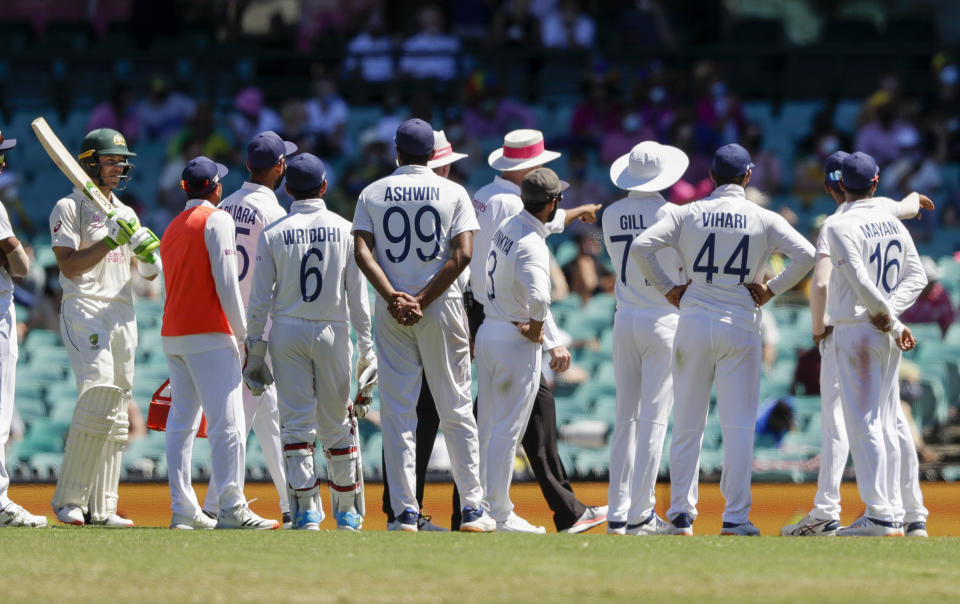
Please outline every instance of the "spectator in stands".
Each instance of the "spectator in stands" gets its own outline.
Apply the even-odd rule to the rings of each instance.
[[[620,127],[609,130],[602,138],[599,151],[599,159],[602,164],[609,165],[619,157],[629,153],[637,141],[650,140],[655,140],[656,134],[653,128],[648,125],[644,120],[642,112],[633,107],[624,105],[620,110],[621,116]]]
[[[669,138],[670,132],[676,118],[676,110],[667,75],[662,69],[656,66],[655,71],[650,77],[644,80],[637,80],[634,85],[631,97],[631,105],[639,110],[643,122],[655,131],[655,140],[665,143]]]
[[[753,169],[750,184],[766,194],[778,194],[782,189],[782,164],[779,154],[763,147],[764,132],[758,125],[747,123],[744,128],[742,144],[749,152],[756,167]]]
[[[914,304],[901,314],[900,319],[906,323],[937,323],[941,329],[942,336],[945,336],[955,317],[954,310],[948,293],[940,282],[940,271],[935,261],[930,256],[922,256],[921,260],[927,279],[927,284]]]
[[[746,122],[738,98],[731,92],[722,76],[715,66],[705,62],[697,66],[694,71],[695,86],[699,91],[695,106],[697,123],[696,128],[696,141],[698,149],[706,151],[713,150],[725,144],[739,141]]]
[[[248,141],[257,133],[269,130],[276,132],[282,130],[283,125],[279,115],[272,109],[264,105],[263,93],[259,87],[249,86],[239,91],[234,100],[234,111],[229,118],[230,129],[234,139],[239,145],[243,141]]]
[[[543,45],[548,48],[568,49],[577,48],[589,49],[594,47],[596,28],[593,18],[583,11],[578,0],[563,0],[559,11],[553,11],[543,17],[541,24],[541,37]]]
[[[184,141],[176,155],[170,157],[162,168],[157,183],[156,199],[157,205],[151,213],[150,219],[157,225],[164,227],[177,215],[187,200],[186,194],[181,187],[182,172],[187,161],[202,154],[203,141],[196,138],[191,138]]]
[[[600,259],[602,249],[600,233],[596,229],[589,232],[581,232],[574,237],[578,245],[578,255],[562,267],[564,275],[571,291],[579,296],[584,305],[597,293],[603,292],[612,293],[614,289],[616,278],[615,274],[607,268]]]
[[[801,205],[806,209],[812,207],[814,200],[824,196],[824,188],[823,165],[827,158],[836,151],[850,147],[850,142],[848,137],[834,128],[832,121],[832,111],[825,111],[818,114],[815,118],[814,134],[800,144],[802,156],[794,165],[793,174],[793,193],[799,196]],[[829,208],[833,205],[831,200]]]
[[[427,5],[420,9],[418,16],[420,30],[403,43],[399,71],[415,79],[434,79],[442,81],[450,81],[457,77],[460,47],[459,39],[445,32],[444,18],[439,8],[433,5]]]
[[[790,393],[797,395],[805,395],[809,396],[820,395],[820,376],[822,359],[817,345],[813,347],[799,351],[797,357],[797,363],[795,368],[793,380],[790,387]]]
[[[576,105],[571,119],[570,130],[570,145],[573,149],[578,147],[596,149],[602,144],[604,136],[620,128],[620,103],[616,100],[617,92],[613,84],[600,76],[591,75],[582,85],[583,99]]]
[[[345,195],[354,204],[361,191],[370,183],[393,172],[396,168],[395,153],[393,146],[393,134],[384,132],[379,128],[374,127],[363,132],[360,137],[361,153],[345,170],[341,185]],[[351,211],[347,216],[352,216],[352,204]]]
[[[618,19],[618,32],[621,45],[632,47],[656,50],[671,49],[675,47],[675,37],[673,29],[660,0],[634,0]]]
[[[377,83],[388,82],[394,78],[395,71],[394,60],[394,44],[390,37],[385,33],[383,15],[380,10],[376,10],[369,15],[364,28],[349,42],[344,66],[347,73],[360,77],[363,81]]]
[[[756,427],[757,445],[780,446],[786,434],[795,428],[793,403],[788,395],[780,398],[771,398],[764,402],[759,409]]]
[[[889,101],[876,106],[875,117],[860,128],[856,134],[855,143],[855,149],[871,155],[883,169],[900,155],[905,143],[919,139],[919,135],[914,125],[900,118],[900,108],[894,101]]]
[[[467,135],[472,138],[497,137],[503,133],[517,129],[537,129],[537,121],[533,111],[521,103],[506,96],[506,91],[497,78],[487,72],[477,71],[472,74],[467,83],[467,108],[464,113],[463,124]]]
[[[960,162],[960,67],[957,62],[940,52],[934,59],[933,66],[937,83],[936,95],[927,103],[928,129],[938,137],[938,161],[943,162]]]
[[[111,92],[110,99],[97,105],[92,109],[84,130],[86,132],[101,128],[109,128],[123,132],[132,133],[127,138],[128,142],[135,143],[139,137],[140,129],[140,122],[132,91],[126,84],[115,84]]]
[[[605,185],[590,178],[588,157],[584,149],[572,150],[569,156],[568,170],[566,176],[569,186],[563,193],[563,198],[559,206],[564,209],[574,208],[586,204],[604,203],[610,199],[609,191]],[[567,229],[570,234],[584,233],[591,234],[595,233],[595,227],[575,220]]]
[[[36,299],[35,304],[31,307],[28,319],[26,323],[27,333],[35,329],[54,331],[60,331],[60,310],[62,302],[62,290],[59,278],[59,269],[57,264],[44,267],[45,282],[42,292]]]
[[[185,144],[191,141],[198,141],[200,153],[221,163],[234,164],[239,161],[239,156],[235,153],[229,138],[229,134],[216,127],[216,120],[212,106],[207,102],[202,102],[197,104],[195,113],[183,129],[178,132],[170,142],[167,148],[167,158],[172,159],[181,155]],[[182,164],[179,169],[182,173]]]
[[[335,82],[329,76],[322,76],[313,83],[313,97],[307,100],[304,105],[309,130],[316,138],[314,147],[315,153],[324,157],[332,157],[344,153],[346,127],[349,116],[349,106],[339,94]],[[288,137],[290,134],[289,130],[284,130]],[[288,139],[296,142],[293,138]]]
[[[150,92],[147,98],[138,108],[138,115],[141,127],[141,134],[151,140],[157,140],[166,141],[183,127],[194,114],[196,110],[196,103],[184,94],[171,90],[168,83],[163,77],[158,75],[153,78],[150,84]]]
[[[539,20],[531,11],[531,0],[509,0],[500,4],[499,8],[492,18],[491,29],[491,41],[498,46],[507,47],[519,47],[524,49],[535,48],[540,45],[541,37]]]
[[[283,139],[293,142],[301,152],[316,153],[316,145],[321,138],[312,131],[309,121],[307,108],[305,102],[299,98],[290,98],[283,103],[280,110],[282,125],[281,129],[278,133]],[[339,155],[344,151],[338,146],[335,153]]]

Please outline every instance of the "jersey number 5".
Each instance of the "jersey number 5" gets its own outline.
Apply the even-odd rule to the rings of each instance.
[[[386,256],[392,263],[400,263],[406,258],[410,251],[411,245],[411,225],[409,216],[403,208],[396,206],[392,206],[383,214],[383,228],[386,239],[391,243],[402,243],[402,248],[399,254],[394,254],[393,250],[386,250]],[[434,243],[433,249],[429,254],[425,254],[422,248],[417,247],[416,252],[419,259],[426,262],[437,257],[440,252],[440,238],[441,222],[439,212],[431,206],[422,206],[416,213],[413,220],[413,227],[418,239],[422,242],[427,244]],[[427,232],[423,230],[423,218],[427,213],[433,216],[432,230]],[[397,214],[401,220],[399,233],[391,230],[391,218]]]
[[[237,251],[241,259],[241,265],[238,277],[239,282],[243,280],[249,268],[249,256],[247,250],[237,242]],[[245,235],[249,235],[251,231],[249,228],[237,226],[236,229],[236,236]]]
[[[308,266],[311,256],[316,256],[319,265],[323,260],[322,252],[316,248],[310,248],[302,258],[300,266],[300,289],[302,298],[304,302],[313,302],[319,297],[322,287],[322,273],[319,266]],[[315,287],[312,292],[308,293],[308,284],[312,276],[315,280]]]
[[[706,283],[712,283],[713,275],[721,271],[715,263],[715,233],[711,233],[707,237],[696,258],[692,268],[694,272],[706,273]],[[723,273],[738,276],[741,285],[750,271],[747,265],[749,250],[749,235],[744,235],[726,263],[723,268]],[[735,267],[734,263],[739,257],[739,268]],[[701,263],[706,254],[706,265]]]

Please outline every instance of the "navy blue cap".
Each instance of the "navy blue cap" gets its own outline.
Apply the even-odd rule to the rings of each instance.
[[[294,143],[284,140],[273,131],[264,131],[254,136],[247,145],[247,163],[250,169],[259,170],[273,167],[280,162],[282,158],[286,157],[296,152],[297,147]]]
[[[5,139],[0,131],[0,151],[6,150],[14,147],[17,143],[17,139]]]
[[[415,156],[426,156],[432,154],[434,147],[434,136],[432,126],[426,122],[418,118],[414,118],[401,123],[396,132],[395,142],[398,149],[403,152]]]
[[[869,155],[862,152],[855,152],[843,160],[841,168],[841,178],[845,189],[860,190],[864,190],[868,189],[879,180],[879,168],[874,158]]]
[[[718,148],[713,157],[711,169],[716,177],[725,178],[731,178],[743,175],[755,166],[752,162],[749,152],[741,146],[735,143],[731,143]]]
[[[287,162],[286,184],[292,191],[301,192],[310,192],[319,188],[325,181],[325,168],[323,162],[317,157],[310,153],[301,153]]]
[[[851,154],[841,150],[838,150],[827,157],[824,164],[825,182],[829,187],[840,192],[841,169],[843,161]]]
[[[226,166],[215,162],[204,156],[199,156],[187,162],[182,174],[181,187],[189,194],[195,196],[205,196],[214,190],[223,177],[229,173]]]

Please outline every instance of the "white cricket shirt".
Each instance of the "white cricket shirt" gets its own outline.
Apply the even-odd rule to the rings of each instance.
[[[485,320],[496,320],[514,322],[526,322],[530,320],[544,321],[548,315],[550,300],[549,252],[544,239],[549,233],[545,224],[524,209],[518,214],[504,221],[493,235],[485,269],[487,276],[485,293],[487,301],[484,306]]]
[[[6,266],[0,269],[0,313],[4,312],[9,308],[13,301],[14,284]],[[14,234],[8,214],[2,202],[0,202],[0,241],[14,236]]]

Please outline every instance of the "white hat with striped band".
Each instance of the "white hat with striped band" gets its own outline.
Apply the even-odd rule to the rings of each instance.
[[[543,135],[541,131],[528,129],[513,130],[505,135],[503,147],[492,152],[487,159],[491,168],[500,171],[511,171],[520,170],[543,165],[561,156],[559,152],[545,150]]]
[[[467,154],[453,152],[452,148],[452,144],[447,141],[444,131],[434,131],[434,154],[432,159],[428,162],[427,167],[432,169],[448,165],[468,156]]]

